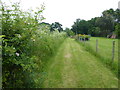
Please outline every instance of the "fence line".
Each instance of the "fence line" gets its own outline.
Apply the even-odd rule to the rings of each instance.
[[[115,41],[113,41],[112,53],[112,64],[114,62],[114,58],[115,52]]]
[[[98,39],[96,39],[96,54],[98,51]]]
[[[115,41],[113,41],[112,44],[112,53],[111,51],[112,55],[111,61],[112,59],[111,64],[114,62],[115,52]],[[96,39],[96,50],[95,48],[96,52],[97,54],[99,49],[98,46],[98,39]],[[85,46],[85,38],[82,40],[83,42]],[[81,37],[79,40],[81,41]]]

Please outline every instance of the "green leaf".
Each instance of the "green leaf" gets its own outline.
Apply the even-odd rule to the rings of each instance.
[[[7,37],[4,35],[0,35],[0,38]]]

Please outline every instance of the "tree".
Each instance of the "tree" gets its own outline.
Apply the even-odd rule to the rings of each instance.
[[[115,27],[115,32],[118,38],[120,38],[120,23],[118,23]]]
[[[114,13],[114,15],[116,23],[120,23],[120,9],[116,9]]]
[[[39,24],[39,28],[40,30],[47,29],[45,30],[50,30],[51,28],[50,24],[45,22],[43,22]]]
[[[60,22],[56,22],[51,24],[51,29],[49,30],[54,31],[55,31],[56,28],[59,32],[63,31],[62,24],[58,23]]]
[[[89,23],[88,22],[84,20],[76,19],[76,23],[75,21],[73,25],[72,24],[72,29],[71,29],[74,33],[79,34],[88,34]]]
[[[104,15],[100,17],[96,20],[96,25],[100,28],[101,32],[101,35],[105,37],[110,33],[114,31],[114,19],[110,16],[106,14],[107,15]]]
[[[99,17],[92,18],[91,20],[85,21],[87,20],[76,19],[76,20],[72,26],[72,29],[71,29],[74,33],[79,34],[91,34],[93,36],[100,36],[105,37],[110,34],[114,32],[119,32],[118,29],[120,21],[120,9],[117,9],[115,10],[111,8],[112,9],[106,10],[103,11],[101,16]]]
[[[73,36],[74,34],[74,32],[68,28],[66,28],[65,31],[66,32],[68,36]]]
[[[98,17],[94,17],[96,18],[92,18],[91,20],[88,20],[88,26],[89,24],[88,29],[88,33],[93,36],[99,36],[100,30],[101,29],[96,26],[96,21]]]

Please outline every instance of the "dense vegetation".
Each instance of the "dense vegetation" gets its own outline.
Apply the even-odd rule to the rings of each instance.
[[[64,40],[66,36],[67,35],[63,32],[59,33],[58,31],[50,32],[50,30],[46,25],[46,27],[40,24],[41,22],[44,18],[41,14],[45,8],[42,4],[41,8],[37,10],[39,11],[33,13],[33,11],[29,12],[24,12],[20,10],[19,3],[16,3],[11,6],[7,6],[4,4],[2,4],[2,35],[0,36],[2,40],[2,50],[3,54],[2,55],[3,59],[2,64],[3,68],[2,72],[3,76],[3,87],[8,87],[12,88],[19,87],[36,87],[37,79],[35,73],[35,72],[40,71],[43,64],[46,64],[43,62],[47,61],[50,56],[54,54],[57,49]]]
[[[92,20],[85,21],[87,20],[76,19],[76,20],[72,26],[72,29],[71,29],[74,33],[79,34],[89,34],[93,36],[100,37],[107,37],[108,35],[115,34],[118,36],[116,37],[120,36],[120,31],[119,33],[120,25],[120,9],[112,10],[114,9],[111,9],[103,11],[101,17],[97,17],[90,19]]]

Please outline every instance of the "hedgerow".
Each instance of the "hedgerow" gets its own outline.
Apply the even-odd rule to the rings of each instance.
[[[39,82],[35,80],[36,76],[34,72],[36,71],[40,71],[42,64],[43,66],[42,62],[48,60],[49,57],[54,54],[57,49],[64,40],[66,37],[66,33],[60,32],[62,33],[56,32],[58,31],[52,32],[50,32],[49,28],[39,28],[42,27],[38,24],[45,18],[41,15],[44,9],[44,6],[40,6],[42,7],[36,12],[27,12],[20,10],[19,3],[17,3],[10,6],[6,6],[5,4],[2,4],[2,34],[0,37],[0,38],[2,41],[2,82],[3,88],[9,87],[10,88],[23,88],[27,87],[31,88],[32,87],[36,87],[36,83]]]

